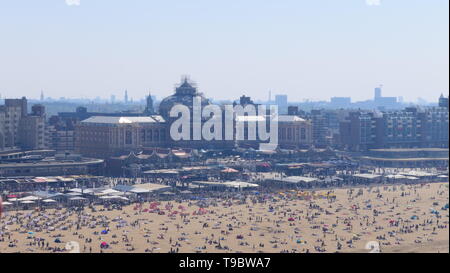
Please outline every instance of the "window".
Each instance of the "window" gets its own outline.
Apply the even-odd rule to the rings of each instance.
[[[300,134],[301,140],[305,140],[306,138],[306,129],[305,128],[301,128],[300,130]]]
[[[153,131],[152,130],[148,130],[147,133],[147,140],[148,142],[152,142],[153,140]]]
[[[125,134],[125,144],[132,144],[132,132],[130,131],[126,131]]]

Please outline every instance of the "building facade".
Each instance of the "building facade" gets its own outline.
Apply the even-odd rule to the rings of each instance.
[[[359,111],[351,112],[346,120],[340,123],[340,139],[343,146],[351,150],[363,150],[379,148],[416,148],[435,147],[448,148],[449,136],[449,122],[448,111],[446,108],[434,107],[422,109],[414,107],[410,107],[403,110],[383,112],[380,113]]]
[[[158,147],[165,146],[167,142],[167,128],[165,120],[160,116],[136,117],[115,117],[95,116],[82,121],[75,126],[75,149],[77,153],[87,156],[104,158],[132,151],[138,151],[146,147]]]
[[[34,149],[44,149],[48,148],[48,133],[46,121],[45,108],[43,105],[32,105],[32,113],[21,118],[19,125],[19,137],[20,147],[23,149],[33,150]]]
[[[22,118],[27,116],[27,100],[24,96],[20,99],[5,99],[4,105],[0,106],[0,150],[10,149],[14,149],[20,146],[19,132],[20,122]]]

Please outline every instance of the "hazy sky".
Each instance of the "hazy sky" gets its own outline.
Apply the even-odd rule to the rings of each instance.
[[[170,95],[182,75],[189,74],[206,96],[221,99],[237,99],[242,93],[258,99],[266,99],[269,92],[289,94],[289,100],[328,99],[332,96],[351,96],[356,100],[373,98],[373,88],[380,84],[384,85],[383,96],[402,96],[409,101],[416,101],[418,96],[434,102],[441,92],[447,93],[449,89],[449,0],[381,0],[381,5],[368,5],[367,0],[80,0],[0,0],[0,92],[3,97],[18,97],[22,95],[36,99],[43,88],[46,97],[109,97],[112,93],[119,99],[123,99],[123,90],[128,89],[129,96],[139,100],[150,90],[159,97]]]

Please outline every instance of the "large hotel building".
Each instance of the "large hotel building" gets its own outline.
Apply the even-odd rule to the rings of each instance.
[[[200,97],[202,107],[212,104],[185,78],[177,88],[174,94],[162,100],[159,106],[159,115],[149,115],[145,113],[141,116],[92,116],[78,123],[75,128],[75,151],[81,154],[87,156],[104,158],[128,153],[132,151],[137,153],[143,149],[148,148],[168,147],[173,148],[218,149],[232,148],[239,144],[248,147],[258,148],[259,141],[239,141],[222,139],[209,141],[203,139],[174,141],[169,134],[171,125],[176,119],[170,117],[169,113],[173,106],[180,104],[187,106],[192,112],[193,98]],[[296,116],[280,115],[278,121],[278,129],[279,133],[278,142],[280,147],[293,148],[309,147],[312,143],[312,127],[311,122]],[[232,125],[235,132],[239,118]],[[190,135],[193,136],[193,127],[191,123]],[[224,137],[225,128],[221,128]],[[154,108],[147,105],[147,109]],[[202,124],[207,120],[202,119]],[[221,126],[225,126],[224,121]],[[247,122],[244,126],[248,126]]]

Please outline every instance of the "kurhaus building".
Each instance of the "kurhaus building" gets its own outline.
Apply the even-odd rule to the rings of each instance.
[[[141,153],[145,148],[159,148],[163,147],[176,148],[205,149],[231,149],[240,144],[246,146],[253,144],[257,147],[260,141],[235,141],[236,126],[242,118],[237,117],[233,124],[233,139],[227,140],[225,136],[225,120],[224,108],[222,105],[221,139],[205,140],[202,135],[199,140],[194,138],[193,123],[191,122],[189,130],[190,140],[173,140],[170,134],[171,125],[179,117],[170,117],[170,110],[177,105],[183,105],[188,107],[191,115],[189,120],[195,122],[193,115],[193,102],[195,97],[200,98],[200,104],[202,108],[211,104],[188,79],[184,78],[176,88],[174,94],[162,100],[159,106],[159,115],[152,115],[144,114],[140,116],[100,116],[92,116],[79,122],[75,127],[75,151],[85,156],[105,158],[123,155],[127,155],[131,152]],[[312,142],[312,129],[311,122],[294,115],[282,115],[279,120],[279,143],[281,147],[297,148],[310,146]],[[249,97],[246,103],[242,97],[240,104],[244,106],[249,103],[253,104]],[[202,117],[200,121],[200,129],[209,118]],[[248,127],[248,122],[244,121],[244,127]]]

